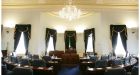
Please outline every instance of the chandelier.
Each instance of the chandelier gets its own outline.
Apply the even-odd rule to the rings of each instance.
[[[76,7],[77,6],[72,5],[72,0],[69,0],[69,4],[64,7],[59,11],[59,15],[61,18],[68,19],[70,21],[74,19],[75,19],[79,18],[82,13],[81,14],[81,10]]]

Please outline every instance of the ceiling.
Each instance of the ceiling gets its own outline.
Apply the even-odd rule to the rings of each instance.
[[[8,11],[9,11],[9,8],[11,13],[11,9],[14,13],[14,10],[12,9],[18,10],[19,13],[21,9],[23,11],[21,12],[29,12],[27,10],[34,10],[34,9],[40,12],[41,11],[39,10],[44,11],[40,13],[41,21],[41,25],[44,25],[45,28],[47,24],[51,28],[61,29],[57,31],[60,31],[63,29],[64,30],[71,30],[77,28],[81,28],[75,30],[79,30],[79,32],[83,29],[84,31],[84,28],[90,28],[94,26],[95,28],[98,25],[100,25],[100,13],[99,15],[98,11],[110,10],[113,11],[123,10],[138,11],[138,0],[73,0],[73,4],[75,5],[83,11],[87,13],[86,15],[82,15],[78,20],[70,21],[65,20],[58,17],[58,13],[57,12],[62,9],[63,6],[64,8],[64,5],[68,4],[68,0],[2,0],[2,9]],[[133,18],[133,16],[129,16],[133,14],[129,13],[127,15],[124,11],[122,18],[125,16],[130,15],[126,18],[130,17]],[[116,18],[113,23],[123,23],[122,19],[118,19],[120,20],[116,22]],[[107,13],[109,12],[105,12],[106,15],[103,16],[107,17],[105,16],[109,16],[111,15]],[[31,15],[29,14],[25,14],[29,16]],[[52,11],[50,12],[48,14],[48,11]],[[61,28],[61,25],[65,27],[64,28],[62,26]],[[31,11],[31,13],[33,12],[35,11]],[[121,13],[120,15],[117,16],[121,16]],[[15,18],[15,14],[14,17],[12,18]],[[27,9],[25,10],[24,10],[22,9]],[[19,18],[17,21],[18,22]],[[23,18],[25,17],[21,17]],[[20,16],[20,13],[19,14]],[[135,18],[135,15],[134,16]],[[8,17],[9,19],[9,16]],[[47,18],[48,17],[50,18]]]
[[[138,10],[138,0],[73,0],[73,4],[77,6],[77,7],[82,9],[85,10],[89,10],[87,11],[98,9],[121,9],[125,10],[123,9],[130,10]],[[31,9],[51,9],[51,11],[54,11],[59,10],[66,4],[68,4],[68,0],[2,0],[2,9],[24,9],[24,8],[28,9],[26,8]]]

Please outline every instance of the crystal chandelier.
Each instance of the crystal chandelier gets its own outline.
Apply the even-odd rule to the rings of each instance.
[[[61,18],[68,19],[70,21],[74,19],[79,18],[82,13],[81,14],[81,10],[76,7],[77,6],[72,5],[72,0],[69,0],[69,4],[64,7],[59,11],[59,15]]]

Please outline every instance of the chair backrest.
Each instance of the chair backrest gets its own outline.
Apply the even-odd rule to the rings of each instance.
[[[51,57],[49,56],[43,56],[42,59],[43,60],[46,62],[51,61]]]
[[[69,64],[70,62],[69,63],[70,59],[69,61],[70,54],[63,54],[62,57],[62,63],[65,64]]]
[[[130,64],[130,57],[126,57],[125,59],[124,57],[124,62],[122,62],[126,65]]]
[[[97,56],[91,55],[93,56],[88,56],[90,57],[90,61],[94,61],[93,62],[97,61],[98,57],[97,59]]]
[[[91,55],[95,55],[95,53],[91,52],[86,52],[86,55],[90,56]]]
[[[65,64],[78,64],[79,62],[79,55],[75,53],[72,53],[68,54],[70,53],[66,53],[61,56],[63,56],[62,59],[62,63]]]
[[[41,60],[32,60],[31,65],[31,66],[38,67],[45,67],[46,65],[45,61]]]
[[[7,75],[7,66],[6,65],[2,65],[2,75]]]
[[[69,54],[73,53],[77,53],[77,51],[75,49],[71,50],[67,49],[66,48],[65,53],[69,53]]]
[[[109,60],[109,56],[107,55],[102,55],[101,58],[101,60]]]
[[[33,75],[33,72],[31,68],[18,67],[17,67],[13,69],[13,75]]]
[[[112,65],[116,66],[117,65],[122,65],[123,64],[122,59],[115,59],[114,58],[113,63]]]
[[[73,64],[78,64],[79,62],[79,55],[75,53],[71,53],[69,59],[70,59],[70,63]]]
[[[51,51],[49,52],[49,56],[53,56],[53,55],[58,57],[61,58],[62,58],[62,54],[64,54],[64,51],[60,51],[56,50],[55,51]]]
[[[124,68],[110,68],[112,69],[107,69],[104,74],[105,75],[126,75],[126,72]]]
[[[27,55],[29,59],[32,59],[32,54],[28,53]]]
[[[39,59],[39,55],[33,55],[32,58],[34,60],[38,60]]]
[[[2,51],[2,55],[3,57],[7,57],[7,50],[0,50]]]
[[[95,63],[95,68],[103,68],[108,66],[107,63],[107,61],[105,60],[97,60]]]
[[[29,59],[22,59],[18,62],[22,65],[21,66],[29,65],[30,66],[31,65],[29,61]]]
[[[139,70],[138,66],[135,66],[132,68],[131,75],[139,75]]]
[[[18,58],[14,56],[11,56],[10,58],[12,63],[18,63]]]

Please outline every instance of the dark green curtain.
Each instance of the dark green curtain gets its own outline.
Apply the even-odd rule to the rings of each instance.
[[[28,47],[29,41],[31,37],[31,25],[29,24],[16,24],[15,28],[14,39],[14,51],[15,51],[19,42],[20,37],[22,32],[23,32],[24,36],[24,40],[25,44],[26,54],[28,53]]]
[[[50,37],[54,37],[53,38],[54,50],[56,47],[56,41],[57,37],[56,39],[57,35],[57,31],[54,29],[46,28],[46,34],[45,38],[46,42],[45,40],[46,46],[45,56],[47,54],[48,42],[49,44]]]
[[[126,25],[110,25],[110,31],[112,43],[113,53],[114,56],[115,54],[115,50],[117,42],[118,31],[119,33],[120,31],[120,34],[123,46],[126,52],[126,55],[128,53],[127,48],[127,29]]]
[[[93,45],[93,53],[95,53],[95,29],[93,28],[89,29],[84,30],[84,36],[85,48],[85,54],[86,52],[88,40],[89,35],[92,33],[92,35],[93,41],[92,39]]]
[[[65,31],[64,40],[65,40],[65,50],[69,50],[70,47],[73,48],[74,50],[76,50],[76,31]],[[71,46],[69,47],[69,46]]]

